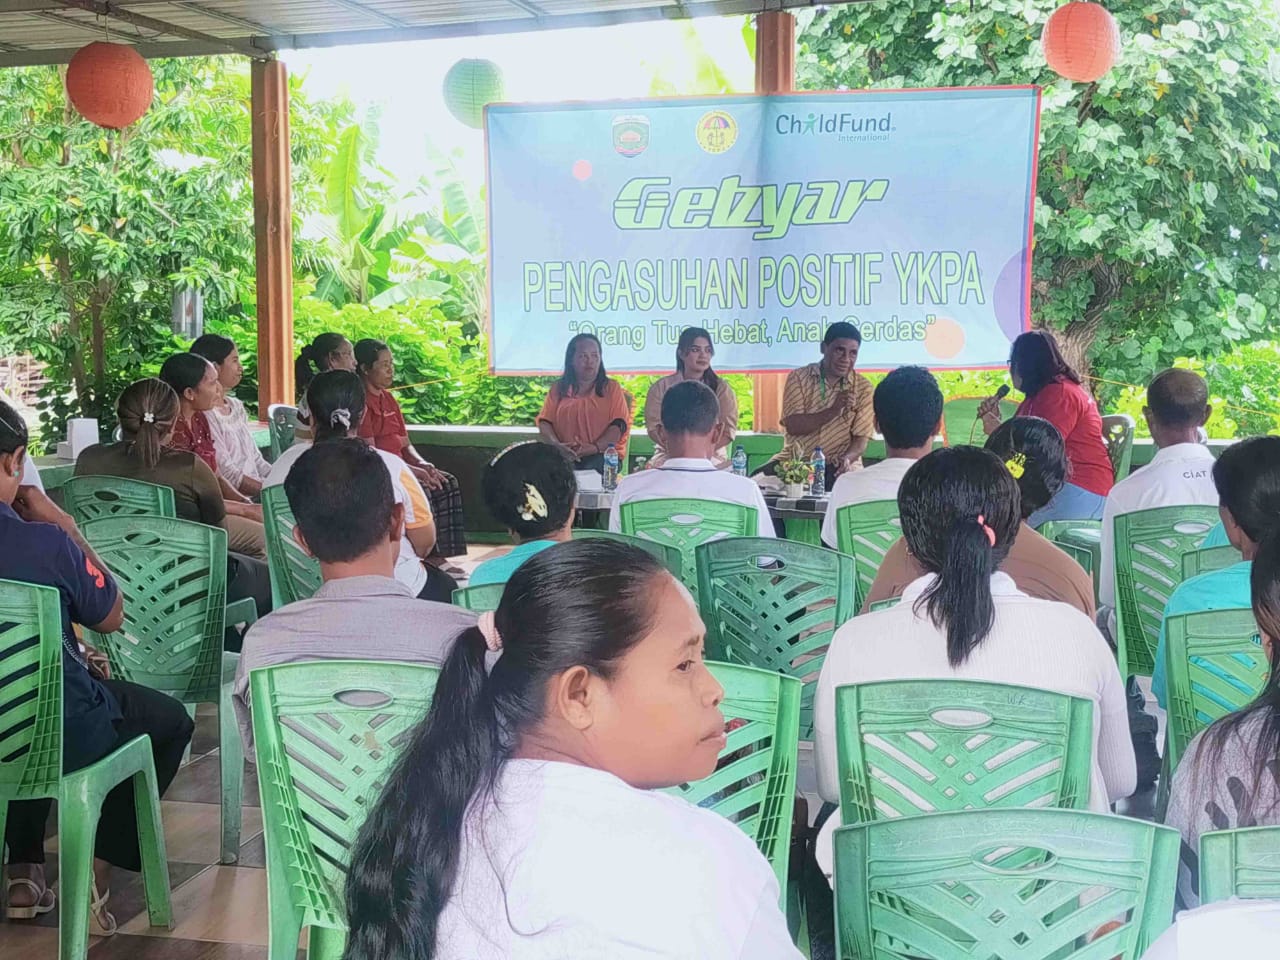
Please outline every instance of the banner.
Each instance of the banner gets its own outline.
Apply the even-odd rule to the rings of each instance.
[[[487,111],[491,366],[498,373],[560,373],[566,343],[576,332],[596,333],[611,372],[671,372],[678,336],[685,326],[706,327],[714,337],[717,369],[724,371],[788,370],[815,361],[826,325],[846,319],[862,331],[861,370],[920,364],[939,369],[1004,365],[1012,338],[1029,327],[1030,261],[1040,90],[1005,87],[489,107]]]

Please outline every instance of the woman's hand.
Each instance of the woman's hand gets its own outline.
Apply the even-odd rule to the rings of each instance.
[[[979,406],[977,414],[983,423],[985,433],[990,436],[1003,422],[1000,406],[1000,400],[993,396],[985,399]]]
[[[225,505],[227,514],[264,523],[263,509],[260,504],[256,504],[245,502],[227,501]]]
[[[445,487],[445,479],[442,473],[432,464],[425,462],[421,464],[410,464],[410,469],[417,480],[429,491],[439,491]]]

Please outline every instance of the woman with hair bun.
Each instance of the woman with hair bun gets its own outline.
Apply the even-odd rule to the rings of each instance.
[[[537,441],[527,441],[506,448],[490,461],[483,478],[484,500],[491,514],[508,529],[516,546],[508,554],[482,562],[473,572],[469,582],[471,586],[506,582],[518,567],[531,556],[558,543],[570,540],[575,511],[577,488],[572,467],[559,452],[547,444]]]
[[[427,715],[408,742],[352,848],[346,888],[347,960],[530,960],[534,958],[800,960],[779,905],[780,891],[773,871],[750,838],[730,821],[662,789],[710,775],[726,742],[721,687],[703,660],[704,627],[689,593],[652,555],[625,544],[587,538],[531,556],[510,578],[498,608],[458,637],[442,667]]]

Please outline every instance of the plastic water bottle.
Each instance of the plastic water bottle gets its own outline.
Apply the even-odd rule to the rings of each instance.
[[[608,491],[616,490],[618,484],[619,464],[619,457],[615,446],[610,444],[603,456],[604,467],[603,472],[603,490]]]
[[[738,476],[747,476],[748,460],[747,455],[743,446],[739,443],[736,447],[732,460],[732,474]]]
[[[821,447],[817,447],[814,451],[811,463],[812,463],[813,476],[811,488],[811,496],[820,497],[825,495],[825,477],[826,459]]]

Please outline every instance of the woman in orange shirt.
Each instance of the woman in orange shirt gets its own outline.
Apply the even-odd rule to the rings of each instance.
[[[426,560],[454,575],[460,575],[463,571],[444,567],[443,558],[463,556],[467,552],[461,491],[456,477],[435,467],[420,455],[409,440],[406,423],[399,404],[391,392],[395,370],[393,357],[387,343],[372,339],[362,339],[355,344],[354,351],[358,372],[365,384],[366,404],[358,435],[374,447],[400,456],[427,493],[437,530],[436,547]]]
[[[600,341],[593,334],[579,334],[570,340],[566,349],[564,371],[559,381],[551,387],[537,420],[538,429],[544,439],[561,450],[577,469],[603,471],[603,454],[611,444],[616,448],[621,462],[626,457],[626,446],[632,417],[630,399],[617,381],[608,377],[602,358]]]

